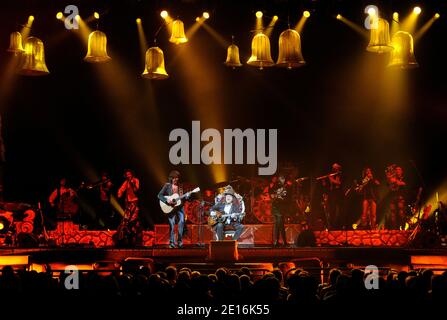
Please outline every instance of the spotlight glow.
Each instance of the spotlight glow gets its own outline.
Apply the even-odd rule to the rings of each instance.
[[[33,20],[34,22],[34,16],[32,15],[30,15],[28,19],[28,21],[32,22]]]
[[[166,10],[162,10],[164,11],[161,11],[160,16],[164,19],[168,17],[168,12]]]
[[[198,22],[200,21],[200,17],[196,17],[195,21]]]
[[[393,15],[393,20],[398,21],[399,19],[399,13],[398,12],[394,12]]]
[[[342,19],[342,15],[341,14],[337,14],[336,19],[341,20]]]
[[[75,18],[78,22],[81,18],[80,15],[76,15]]]
[[[136,21],[137,24],[141,24],[141,20],[142,22],[141,18],[137,18]]]
[[[256,13],[256,17],[259,19],[263,17],[263,15],[262,11],[257,11]]]
[[[203,16],[202,14],[203,18],[208,19],[210,18],[210,14],[207,12],[203,12]]]
[[[280,18],[276,15],[274,17],[273,15],[273,20],[276,21]]]
[[[435,19],[439,19],[440,18],[440,14],[438,13],[437,12],[434,16]]]
[[[99,19],[100,17],[100,16],[98,12],[94,12],[94,17],[95,19]]]
[[[310,12],[306,10],[306,11],[303,12],[303,16],[307,18],[310,17]]]
[[[370,16],[374,16],[376,15],[376,11],[375,8],[371,7],[368,9],[368,13]]]
[[[416,7],[413,9],[413,13],[419,15],[421,13],[422,9],[420,7]]]
[[[63,18],[63,13],[62,12],[58,12],[56,15],[56,17],[59,21],[60,20]]]

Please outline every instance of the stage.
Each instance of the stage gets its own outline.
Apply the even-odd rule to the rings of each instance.
[[[123,248],[119,248],[112,243],[115,231],[89,230],[80,230],[78,225],[64,223],[58,225],[57,229],[50,231],[48,242],[26,247],[0,245],[0,266],[9,265],[30,270],[46,270],[46,264],[53,270],[63,270],[68,265],[75,265],[84,271],[107,271],[122,270],[124,265],[147,266],[156,271],[161,271],[167,266],[187,267],[204,272],[213,272],[221,266],[236,270],[243,266],[262,273],[270,271],[282,264],[313,270],[326,274],[330,268],[337,267],[347,269],[356,267],[363,268],[369,265],[375,265],[382,270],[407,270],[425,268],[431,268],[435,270],[447,270],[447,247],[432,237],[419,237],[415,244],[413,231],[388,230],[310,231],[314,239],[312,246],[296,246],[296,240],[302,232],[299,225],[286,225],[288,247],[272,247],[272,224],[246,225],[238,243],[229,240],[215,241],[210,227],[205,225],[189,225],[183,248],[168,248],[169,240],[169,225],[156,225],[154,231],[143,231],[142,245]]]

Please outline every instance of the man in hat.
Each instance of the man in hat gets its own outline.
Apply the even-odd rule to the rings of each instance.
[[[170,241],[169,248],[176,248],[175,239],[175,232],[174,227],[177,219],[178,227],[177,244],[179,249],[183,247],[183,241],[182,239],[184,230],[185,218],[183,206],[183,202],[181,205],[177,207],[168,214],[168,221],[170,229]],[[177,194],[182,197],[183,191],[179,184],[180,176],[180,171],[174,170],[169,173],[168,182],[163,186],[158,195],[159,200],[166,203],[171,204],[166,200],[165,196],[171,196]]]
[[[243,200],[238,198],[232,187],[229,184],[225,189],[221,197],[218,197],[219,201],[215,205],[210,208],[210,215],[214,218],[218,218],[218,223],[214,227],[218,240],[224,240],[224,228],[230,226],[235,230],[232,240],[238,240],[242,233],[244,227],[241,222],[244,216],[244,207]]]

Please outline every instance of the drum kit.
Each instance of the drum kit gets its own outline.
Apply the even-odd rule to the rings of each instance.
[[[34,230],[34,221],[36,217],[36,213],[37,209],[28,204],[24,203],[0,202],[0,239],[3,245],[13,245],[20,234],[32,234]]]

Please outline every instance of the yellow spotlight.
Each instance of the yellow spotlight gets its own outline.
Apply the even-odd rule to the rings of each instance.
[[[398,12],[394,12],[393,15],[393,20],[397,22],[399,21],[399,13]]]
[[[3,230],[4,229],[4,225],[1,221],[0,223],[0,230]]]
[[[274,15],[273,18],[274,21],[276,21],[280,18],[276,15]]]
[[[56,16],[57,19],[60,20],[63,18],[63,13],[62,12],[58,12]]]
[[[337,14],[336,19],[341,20],[342,19],[342,15],[341,14]]]
[[[207,12],[203,12],[203,16],[202,14],[203,18],[208,19],[210,18],[210,14]]]
[[[368,9],[368,13],[370,16],[374,16],[376,15],[376,11],[375,8],[371,7]]]
[[[32,15],[30,15],[28,19],[28,23],[32,23],[34,20],[34,16]]]
[[[435,19],[439,19],[440,18],[440,14],[438,13],[437,12],[434,16]]]
[[[98,12],[94,12],[94,17],[95,19],[99,19],[100,17],[100,16]]]
[[[81,18],[80,15],[76,15],[75,18],[78,22]]]
[[[164,19],[168,17],[168,12],[166,10],[162,10],[164,11],[161,11],[160,16]]]
[[[306,11],[303,12],[303,16],[307,18],[310,17],[310,12],[306,10]]]
[[[414,8],[413,13],[419,15],[421,12],[422,11],[420,7],[419,8],[418,6]]]
[[[142,20],[140,19],[142,18],[137,18],[136,21],[137,24],[140,24]]]
[[[262,11],[257,11],[256,13],[256,17],[260,19],[261,17],[262,19],[263,15]]]
[[[200,17],[196,17],[195,21],[198,22],[200,21]]]

